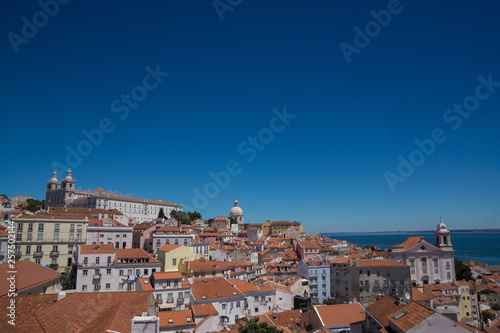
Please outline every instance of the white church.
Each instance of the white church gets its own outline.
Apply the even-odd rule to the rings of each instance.
[[[174,203],[164,202],[160,200],[152,200],[138,199],[128,195],[127,196],[105,191],[101,188],[93,191],[85,191],[75,188],[75,181],[72,177],[72,171],[68,170],[65,178],[60,181],[57,178],[57,173],[55,170],[52,177],[47,183],[47,187],[45,201],[45,208],[56,207],[74,207],[85,208],[108,209],[114,209],[118,210],[128,217],[131,222],[137,222],[141,223],[156,219],[161,208],[162,208],[166,216],[170,218],[170,212],[174,210],[182,211],[182,206]]]
[[[386,255],[388,259],[393,259],[410,266],[411,279],[412,285],[417,286],[428,284],[450,283],[455,280],[454,252],[451,241],[450,232],[441,220],[435,232],[435,244],[433,245],[424,240],[422,236],[412,236],[402,243],[388,248]]]

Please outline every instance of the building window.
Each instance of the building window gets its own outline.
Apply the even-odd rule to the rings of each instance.
[[[54,228],[54,232],[59,232],[60,224],[55,224]]]
[[[84,259],[83,264],[86,265],[88,264],[88,257],[84,257]]]
[[[106,289],[108,289],[109,291],[110,287],[110,283],[106,283]]]
[[[172,264],[174,267],[177,263],[177,260],[178,259],[174,258],[172,260]]]
[[[122,276],[124,275],[124,270],[119,270],[119,275]]]
[[[18,223],[17,231],[22,232],[23,230],[23,224],[22,223]]]
[[[43,234],[38,234],[37,236],[37,240],[38,242],[42,242],[43,240]]]
[[[38,230],[39,232],[43,232],[44,230],[44,224],[43,223],[39,223]]]
[[[58,242],[59,240],[59,234],[54,234],[53,236],[53,240],[54,242]]]
[[[106,274],[109,275],[111,274],[111,269],[106,269]]]
[[[29,255],[31,251],[31,246],[27,245],[29,246],[26,246],[26,254]]]
[[[82,273],[83,276],[87,276],[88,274],[88,270],[83,270]]]
[[[28,232],[32,232],[33,230],[33,223],[29,223],[28,226]]]
[[[111,256],[108,256],[107,259],[107,263],[108,265],[111,264]]]
[[[21,241],[22,239],[22,234],[21,233],[17,233],[16,236],[16,241]]]
[[[74,224],[70,224],[70,232],[74,232]]]
[[[87,289],[87,285],[82,285],[82,291],[86,291]]]
[[[378,287],[379,285],[379,280],[375,280],[374,285]]]
[[[32,234],[27,234],[27,241],[30,242],[32,241]]]
[[[77,234],[77,242],[81,242],[81,234]]]
[[[36,253],[42,253],[42,246],[40,245],[39,244],[36,248]]]
[[[70,234],[69,237],[69,241],[72,242],[74,241],[74,234]]]
[[[82,232],[82,225],[77,225],[77,232],[80,233]]]
[[[73,252],[73,245],[68,245],[68,254],[72,254]]]
[[[94,291],[99,291],[100,287],[100,284],[94,284]]]
[[[35,259],[35,263],[37,264],[41,264],[41,259]]]
[[[96,257],[95,259],[95,263],[96,265],[100,264],[100,257]]]
[[[53,252],[58,252],[58,245],[53,245],[52,253]]]

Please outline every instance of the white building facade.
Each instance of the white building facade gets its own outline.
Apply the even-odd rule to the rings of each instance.
[[[72,173],[69,169],[65,178],[61,182],[57,178],[57,173],[54,171],[52,178],[47,182],[47,186],[45,202],[45,208],[54,207],[74,207],[104,209],[117,209],[129,218],[133,222],[140,222],[150,221],[157,218],[161,208],[164,210],[165,216],[169,217],[172,210],[182,211],[182,206],[174,203],[166,202],[159,200],[154,200],[136,199],[129,195],[123,195],[105,191],[100,188],[94,191],[85,191],[75,188],[75,181],[72,177]]]
[[[454,251],[451,242],[450,233],[447,229],[445,224],[441,221],[438,225],[435,234],[435,246],[427,242],[422,237],[416,236],[410,237],[404,242],[389,248],[386,254],[387,258],[395,260],[410,266],[411,282],[413,286],[421,286],[427,284],[452,283],[455,279]]]

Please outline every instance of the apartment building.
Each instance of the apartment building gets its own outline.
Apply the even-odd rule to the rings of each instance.
[[[153,272],[149,278],[144,277],[139,279],[139,283],[137,286],[138,290],[151,291],[155,299],[160,310],[174,311],[175,310],[185,310],[190,308],[190,302],[191,286],[187,278],[178,272]]]
[[[86,241],[88,222],[88,218],[81,216],[65,216],[43,215],[24,215],[13,219],[16,230],[16,245],[15,249],[16,261],[23,260],[28,260],[63,273],[67,267],[69,270],[74,262],[74,254],[78,245],[83,245]]]
[[[121,291],[135,291],[136,288],[137,278],[148,276],[152,273],[160,271],[160,262],[155,259],[141,249],[114,249],[113,244],[104,244],[102,245],[82,245],[78,247],[78,251],[76,256],[77,266],[77,273],[76,290],[80,292]]]
[[[195,234],[186,232],[180,228],[176,227],[161,227],[151,232],[150,237],[150,248],[153,253],[156,253],[163,245],[168,244],[191,246],[194,239]]]
[[[308,279],[310,288],[310,296],[313,304],[322,304],[326,300],[331,297],[331,292],[330,285],[331,287],[330,274],[330,262],[324,258],[318,257],[314,257],[304,261],[303,260],[297,264],[297,275],[305,279]]]
[[[379,295],[387,294],[395,297],[399,297],[409,301],[411,297],[410,268],[406,265],[397,261],[388,259],[362,259],[345,257],[331,260],[331,290],[334,298],[344,301],[351,301],[355,300],[366,306],[375,301]]]
[[[115,220],[106,219],[102,220],[95,219],[91,219],[87,228],[87,236],[86,245],[94,245],[113,244],[115,249],[128,249],[132,248],[133,236],[133,228],[125,225]]]

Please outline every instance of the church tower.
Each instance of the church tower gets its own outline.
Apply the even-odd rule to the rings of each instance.
[[[72,177],[72,173],[70,169],[68,169],[66,177],[62,180],[61,184],[61,188],[63,192],[63,196],[64,206],[66,207],[70,206],[73,202],[75,189],[75,181]]]
[[[453,251],[450,235],[450,232],[440,218],[440,222],[437,226],[437,230],[435,232],[435,245],[439,248],[443,250],[449,250]]]

